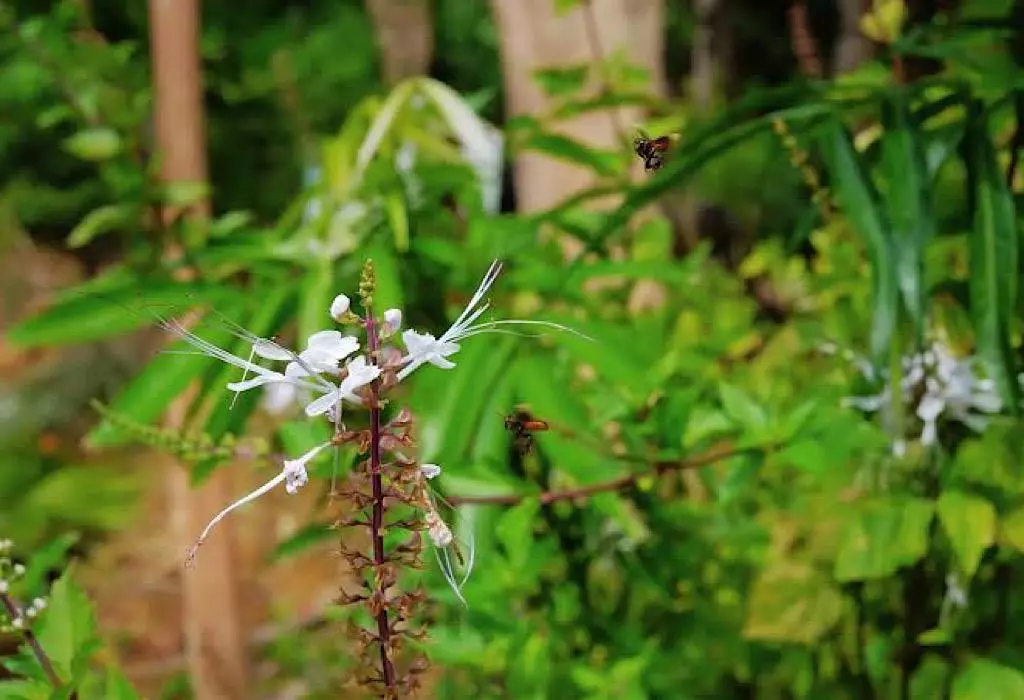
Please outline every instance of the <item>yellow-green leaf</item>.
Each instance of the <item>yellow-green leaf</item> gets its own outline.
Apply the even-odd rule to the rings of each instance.
[[[882,578],[892,575],[901,567],[914,564],[927,552],[929,527],[934,513],[934,504],[928,500],[917,498],[886,498],[865,504],[855,518],[848,523],[843,542],[835,563],[835,577],[841,581],[853,581]]]
[[[743,633],[746,638],[756,640],[813,644],[829,631],[839,621],[842,611],[842,595],[823,575],[808,564],[796,562],[780,562],[765,570],[754,584],[749,600],[747,618]]]
[[[974,659],[957,675],[952,686],[951,700],[1019,700],[1024,697],[1024,674],[1013,668],[985,659]]]
[[[994,542],[996,529],[996,512],[992,504],[980,497],[955,490],[943,492],[938,502],[938,512],[940,521],[950,540],[964,573],[970,578],[977,570],[982,554]]]
[[[109,159],[118,154],[121,149],[121,137],[115,130],[105,127],[98,127],[81,131],[66,139],[63,144],[67,151],[80,159],[92,162],[97,162]]]
[[[1002,518],[1000,523],[999,532],[999,538],[1001,543],[1008,545],[1018,550],[1019,552],[1024,553],[1024,507],[1021,507]]]

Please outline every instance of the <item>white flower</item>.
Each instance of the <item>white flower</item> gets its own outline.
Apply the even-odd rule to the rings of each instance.
[[[451,369],[456,365],[448,358],[460,349],[459,341],[482,333],[509,333],[503,326],[516,325],[537,325],[572,332],[590,340],[586,336],[559,324],[543,321],[519,320],[515,319],[494,321],[475,324],[476,320],[490,307],[488,303],[481,303],[484,297],[498,277],[502,269],[502,264],[496,260],[492,264],[464,310],[448,330],[439,339],[430,333],[420,333],[411,329],[403,332],[402,337],[408,353],[401,359],[405,366],[397,375],[399,382],[424,364],[430,364],[442,369]]]
[[[13,547],[13,541],[9,539],[0,539],[0,553],[4,553],[10,551]]]
[[[382,337],[387,337],[395,333],[400,328],[402,319],[402,311],[396,308],[385,310],[383,317],[383,325],[381,331]]]
[[[0,579],[0,594],[4,594],[8,592],[9,588],[9,584],[7,580],[3,579]]]
[[[435,464],[422,464],[420,468],[421,472],[426,479],[432,479],[438,476],[441,472],[441,467]]]
[[[340,322],[342,318],[350,309],[350,301],[349,297],[343,294],[338,294],[330,305],[330,314],[333,319]]]
[[[41,611],[46,608],[47,604],[45,599],[38,597],[33,600],[32,606],[36,609]]]
[[[340,386],[321,375],[336,377],[341,373],[340,362],[360,348],[359,340],[352,336],[345,336],[337,330],[328,330],[315,333],[308,338],[306,349],[297,354],[270,340],[258,337],[240,328],[235,329],[236,334],[252,342],[252,347],[249,359],[244,359],[218,347],[189,331],[175,321],[162,321],[161,325],[181,338],[204,354],[242,369],[244,373],[241,381],[228,383],[226,388],[236,393],[258,387],[276,384],[286,384],[298,389],[304,389],[322,395],[329,395],[338,392]],[[254,357],[275,361],[288,361],[283,373],[252,362]],[[256,373],[254,377],[248,378],[249,372]],[[337,401],[329,403],[332,407]]]
[[[899,389],[901,400],[908,405],[915,401],[912,410],[921,423],[921,431],[917,438],[923,446],[937,444],[939,420],[943,418],[959,422],[978,433],[987,427],[987,415],[1001,411],[1002,403],[993,381],[979,377],[975,371],[976,357],[956,358],[944,342],[935,341],[923,352],[903,358],[902,363],[903,374]],[[843,404],[868,412],[880,411],[885,424],[892,424],[891,411],[892,384],[883,373],[886,383],[879,393],[871,396],[843,398]],[[862,364],[858,362],[865,377],[872,380],[874,372],[865,372]],[[894,443],[894,454],[898,454]]]
[[[325,413],[333,409],[340,404],[342,400],[347,400],[353,403],[360,403],[361,399],[353,392],[376,379],[381,374],[381,369],[375,365],[367,364],[366,356],[359,356],[347,365],[348,374],[339,386],[307,405],[305,409],[307,415],[311,417]]]
[[[26,570],[25,565],[18,563],[13,566],[13,572],[16,577],[24,576]]]
[[[193,558],[196,549],[203,544],[213,528],[229,514],[239,507],[255,500],[268,493],[283,482],[288,494],[294,494],[304,485],[308,482],[308,475],[306,471],[306,465],[316,457],[322,450],[330,445],[329,441],[312,448],[295,460],[285,460],[281,472],[271,480],[231,504],[218,513],[206,526],[189,553],[189,561]]]
[[[436,511],[432,510],[428,510],[424,517],[425,524],[426,522],[428,535],[435,547],[442,548],[447,547],[452,544],[454,538],[452,532],[448,526]]]
[[[13,619],[11,623],[12,627],[16,629],[22,629],[24,626],[24,621],[22,617],[18,617]]]

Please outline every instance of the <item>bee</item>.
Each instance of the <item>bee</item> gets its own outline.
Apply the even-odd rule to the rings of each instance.
[[[512,434],[515,450],[523,457],[532,450],[534,436],[533,433],[549,430],[549,424],[545,421],[534,418],[530,412],[525,409],[521,408],[504,418],[504,427]]]
[[[645,170],[649,172],[659,170],[664,164],[667,153],[674,142],[678,138],[676,134],[662,136],[655,138],[648,138],[645,134],[634,139],[634,151],[644,162]]]

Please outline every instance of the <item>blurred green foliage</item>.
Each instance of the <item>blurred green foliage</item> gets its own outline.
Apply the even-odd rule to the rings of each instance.
[[[440,673],[437,697],[1014,699],[1024,694],[1024,641],[1015,584],[1024,573],[1024,481],[1020,466],[1020,188],[1011,181],[1024,122],[1019,2],[981,0],[906,26],[903,3],[876,2],[865,28],[883,44],[880,59],[831,81],[758,81],[721,111],[697,119],[684,105],[643,98],[658,116],[681,126],[681,144],[662,170],[636,184],[626,176],[632,153],[596,149],[549,130],[544,115],[494,128],[502,107],[495,27],[480,3],[437,2],[438,74],[469,96],[426,77],[379,89],[368,21],[358,2],[288,12],[264,2],[241,14],[210,4],[203,51],[208,74],[215,219],[207,228],[154,229],[144,215],[155,203],[192,201],[202,190],[154,186],[145,133],[148,106],[142,9],[97,10],[96,25],[111,41],[101,46],[67,39],[80,19],[66,2],[43,17],[16,5],[17,31],[0,37],[0,104],[13,118],[0,127],[0,163],[20,220],[41,240],[58,230],[69,246],[102,251],[117,264],[8,332],[9,341],[33,348],[116,338],[165,314],[206,303],[257,335],[292,340],[322,327],[333,294],[354,291],[363,260],[374,258],[381,306],[402,306],[409,326],[445,328],[492,258],[504,258],[509,269],[492,296],[509,315],[564,322],[598,340],[479,338],[465,343],[453,372],[422,370],[402,397],[416,411],[422,460],[444,464],[443,490],[456,497],[522,496],[517,505],[462,505],[456,527],[474,534],[478,562],[462,608],[435,570],[425,574],[435,603],[429,653]],[[164,354],[144,366],[111,398],[113,412],[153,423],[191,381],[202,380],[187,429],[216,443],[244,429],[258,402],[244,394],[233,407],[224,385],[238,374],[194,355]],[[544,153],[592,169],[595,187],[548,211],[522,216],[499,210],[502,159],[523,151]],[[313,697],[331,697],[345,666],[333,655],[335,632],[305,631],[274,643],[267,653],[286,672],[306,679]],[[739,224],[728,255],[714,239],[683,251],[668,216],[634,217],[649,205],[677,201],[685,191],[720,207]],[[512,451],[499,417],[521,402],[555,426],[525,458]],[[43,477],[3,467],[0,494],[77,491],[72,464]],[[593,66],[537,74],[564,116],[595,108],[576,91]],[[543,504],[537,495],[613,481],[658,463],[670,466],[619,491]],[[291,454],[323,439],[304,421],[286,414],[271,438]],[[89,433],[91,444],[109,447],[141,437],[129,425],[108,418]],[[621,67],[605,103],[637,103],[637,74]],[[697,470],[679,469],[682,460],[728,446],[745,451]],[[215,322],[203,336],[245,357],[249,347]],[[978,356],[977,368],[936,369],[934,357],[945,352]],[[117,528],[98,508],[69,518],[78,527]],[[323,534],[313,524],[276,553],[287,558]],[[981,393],[1000,401],[984,422],[964,412]],[[580,240],[587,254],[565,263],[556,237]],[[820,350],[827,340],[865,357],[859,364]],[[856,411],[843,398],[876,394],[875,411]],[[622,203],[603,212],[590,205],[608,192],[622,193]],[[301,110],[289,113],[280,96],[291,89],[301,94]],[[668,26],[690,30],[693,20],[674,8]],[[926,58],[930,71],[911,80],[903,68]],[[185,246],[185,257],[169,261],[161,254],[171,242]],[[55,516],[35,507],[33,530]],[[197,273],[192,282],[176,281],[184,265]],[[207,459],[195,468],[200,479],[217,465]],[[640,288],[658,303],[635,305]],[[771,290],[773,310],[755,290]]]

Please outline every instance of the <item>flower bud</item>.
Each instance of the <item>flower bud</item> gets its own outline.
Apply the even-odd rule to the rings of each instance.
[[[422,464],[420,468],[424,477],[428,479],[432,479],[438,476],[441,472],[441,467],[435,464],[431,464]]]
[[[392,335],[400,328],[402,320],[402,310],[395,308],[384,311],[382,332],[382,336],[386,337]]]
[[[330,315],[335,321],[340,322],[345,314],[350,310],[350,298],[343,294],[339,294],[334,299],[330,307]]]

